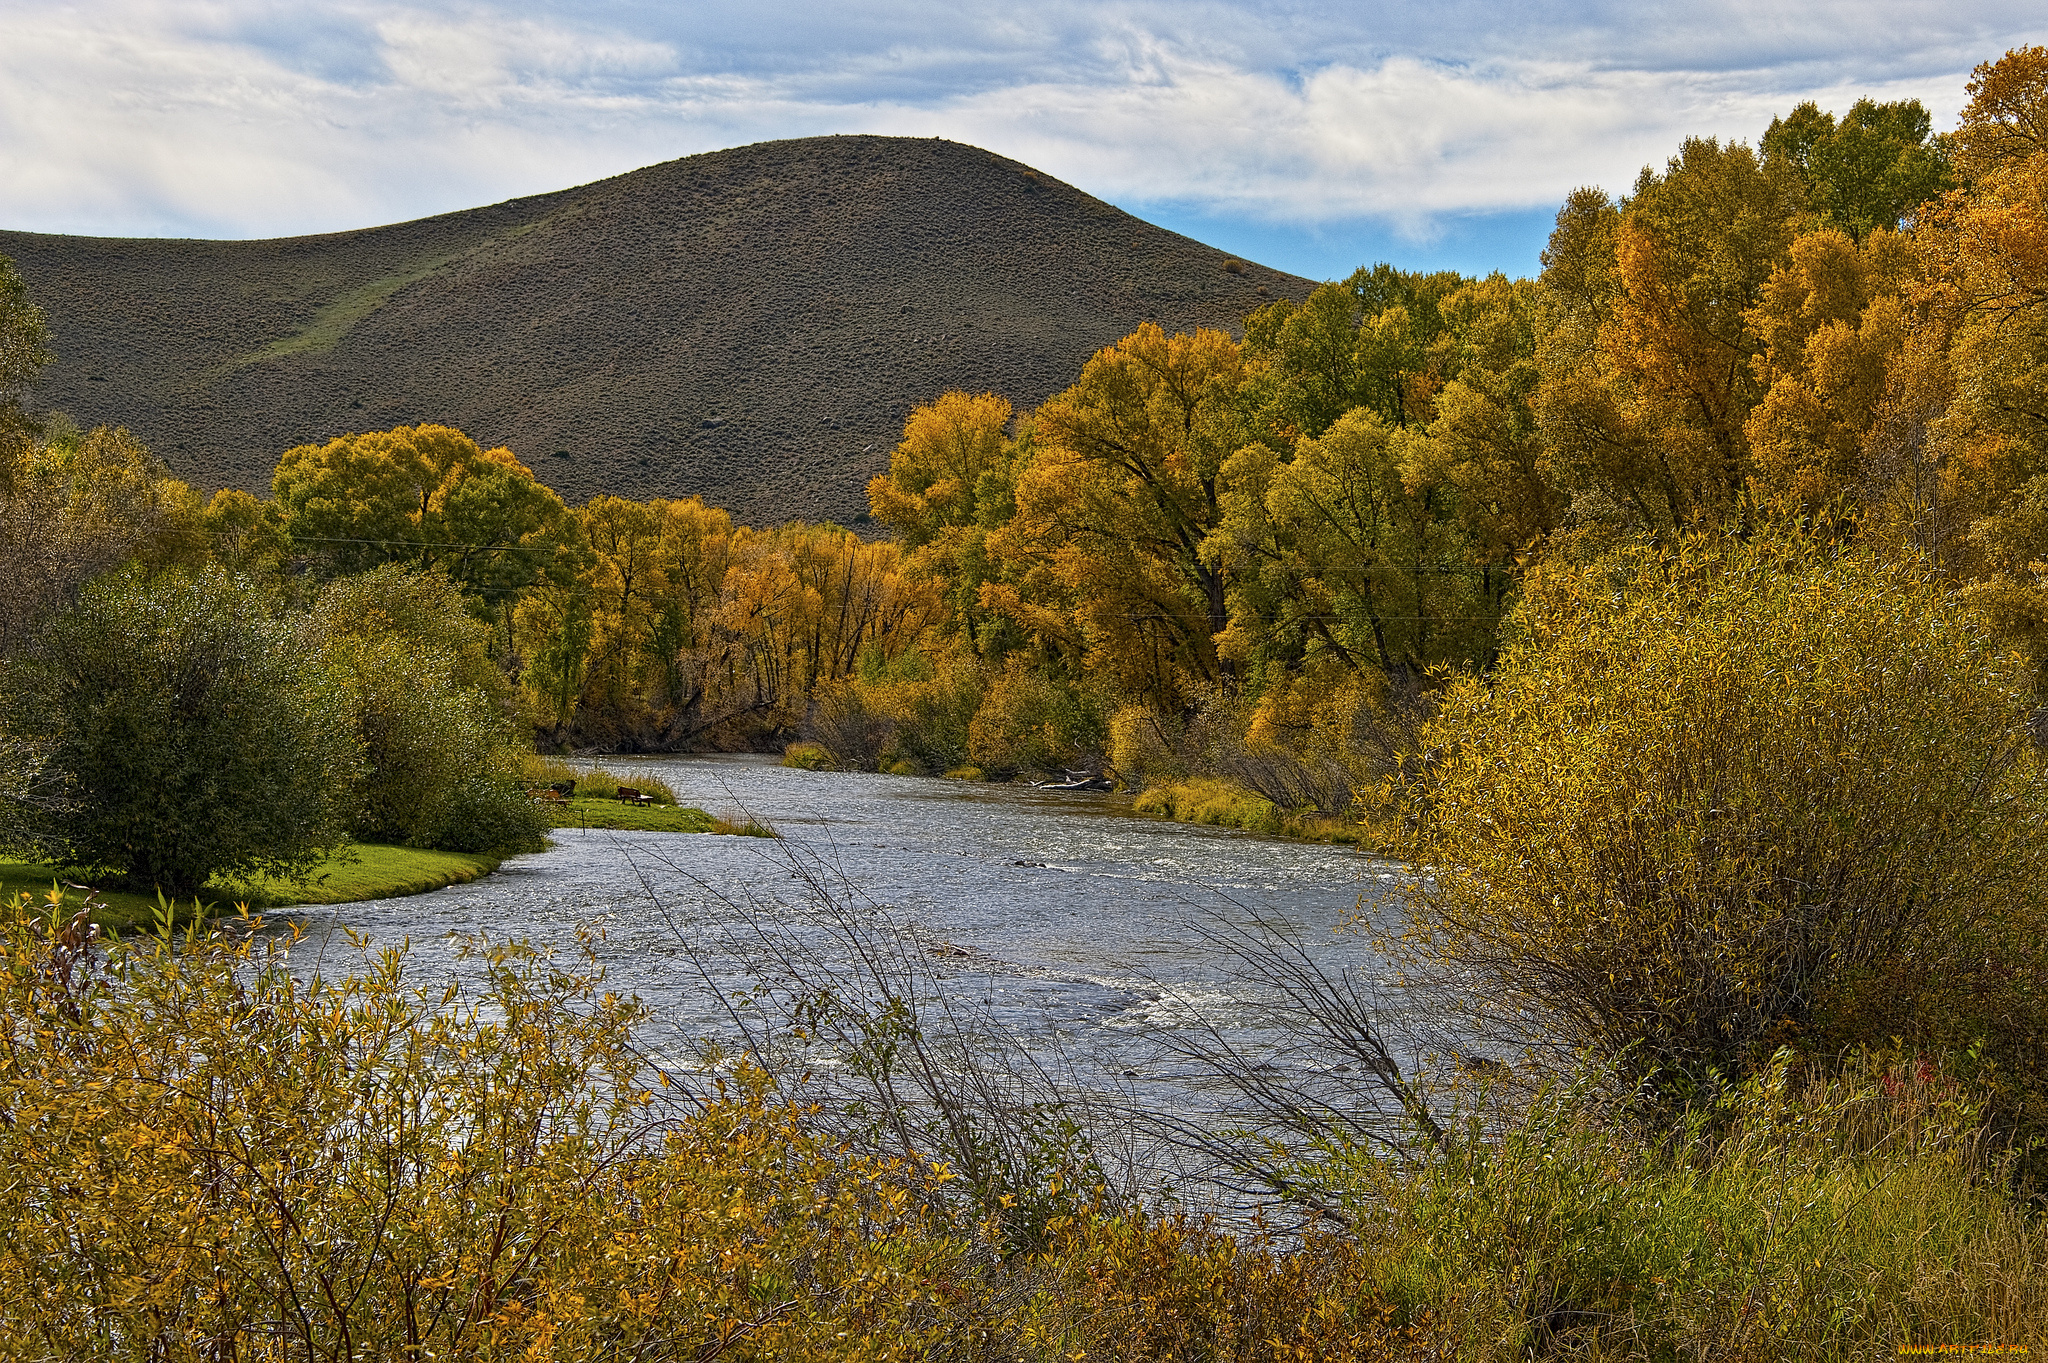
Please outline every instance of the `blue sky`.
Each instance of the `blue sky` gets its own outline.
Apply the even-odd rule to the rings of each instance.
[[[1620,189],[1690,133],[1753,140],[1773,115],[1809,97],[1839,110],[1859,96],[1922,99],[1941,128],[1953,123],[1971,67],[2013,46],[2048,41],[2048,21],[2035,3],[1766,3],[1762,0],[1380,3],[850,3],[336,3],[0,0],[0,227],[105,235],[252,237],[330,231],[396,221],[574,185],[673,157],[771,138],[847,131],[951,137],[1028,162],[1140,215],[1246,257],[1319,278],[1384,258],[1404,266],[1531,273],[1560,198],[1581,183]]]

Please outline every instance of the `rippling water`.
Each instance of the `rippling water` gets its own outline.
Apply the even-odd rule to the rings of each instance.
[[[910,930],[950,996],[971,1003],[1029,1046],[1058,1052],[1086,1073],[1136,1084],[1147,1101],[1181,1103],[1196,1079],[1158,1054],[1158,1030],[1205,1021],[1238,1043],[1259,1046],[1276,996],[1202,936],[1200,924],[1249,923],[1255,914],[1295,932],[1325,970],[1379,968],[1363,936],[1334,929],[1358,910],[1377,918],[1399,871],[1388,863],[1344,848],[1271,840],[1132,815],[1126,798],[936,780],[785,769],[762,757],[618,758],[611,769],[657,771],[684,803],[769,822],[784,840],[558,829],[550,851],[512,859],[486,880],[421,896],[289,911],[310,933],[296,959],[345,960],[335,930],[347,926],[382,944],[411,941],[410,970],[423,977],[461,971],[452,947],[466,933],[566,946],[581,923],[599,927],[610,987],[641,996],[677,1037],[730,1037],[734,1024],[708,981],[740,987],[765,967],[745,948],[759,927],[786,931],[810,950],[828,954],[844,946],[813,927],[805,876],[814,876],[857,913]]]

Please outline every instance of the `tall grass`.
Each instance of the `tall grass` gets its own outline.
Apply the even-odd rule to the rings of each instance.
[[[1502,1130],[1468,1124],[1417,1168],[1331,1149],[1319,1157],[1344,1164],[1356,1230],[1372,1262],[1368,1276],[1389,1301],[1437,1316],[1459,1357],[1503,1359],[1541,1353],[1644,1359],[1894,1358],[1908,1346],[2048,1347],[2048,1227],[2009,1182],[2011,1152],[1997,1142],[1957,1082],[1917,1057],[1888,1064],[1858,1056],[1836,1075],[1801,1078],[1787,1053],[1766,1073],[1670,1130],[1644,1130],[1608,1115],[1587,1089],[1553,1088]]]
[[[621,773],[609,770],[600,764],[586,770],[564,760],[537,754],[522,755],[521,780],[530,788],[552,786],[559,782],[574,781],[574,797],[614,799],[622,786],[640,791],[659,804],[676,805],[678,800],[673,788],[655,772],[644,768]]]

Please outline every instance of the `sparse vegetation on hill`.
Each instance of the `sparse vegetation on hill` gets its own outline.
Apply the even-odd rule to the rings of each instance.
[[[570,500],[698,496],[757,526],[799,517],[849,522],[866,513],[863,495],[913,404],[947,388],[995,389],[1031,405],[1054,393],[1089,354],[1149,317],[1171,330],[1235,326],[1265,298],[1305,295],[1311,285],[1157,228],[1016,162],[945,140],[850,136],[767,143],[686,158],[575,189],[399,225],[287,240],[243,242],[103,240],[0,231],[0,243],[53,323],[56,360],[36,389],[36,404],[137,432],[193,486],[267,492],[279,451],[353,433],[437,421],[511,451]]]

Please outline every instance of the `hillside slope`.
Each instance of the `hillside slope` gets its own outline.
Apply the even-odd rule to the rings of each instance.
[[[1020,164],[972,147],[938,140],[843,136],[772,142],[677,160],[578,188],[393,226],[269,242],[97,239],[0,231],[0,241],[50,318],[58,355],[35,398],[84,422],[128,424],[192,483],[265,491],[278,453],[296,443],[427,420],[456,424],[486,444],[506,444],[573,503],[603,491],[637,497],[699,494],[750,522],[857,516],[911,406],[952,387],[993,390],[1028,408],[1071,382],[1088,355],[1150,318],[1169,329],[1240,326],[1245,312],[1277,295],[1304,296],[1310,282],[1253,265],[1142,221]]]

